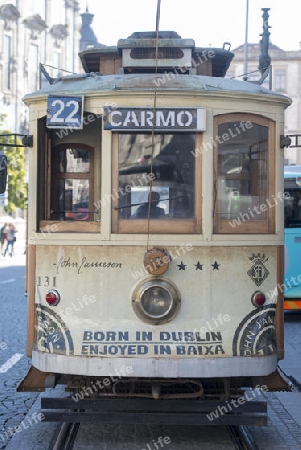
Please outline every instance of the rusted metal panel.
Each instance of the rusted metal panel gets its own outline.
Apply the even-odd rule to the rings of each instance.
[[[271,374],[262,378],[262,384],[266,386],[270,392],[273,391],[286,391],[290,392],[292,390],[290,385],[289,384],[280,374],[278,370],[276,370]]]
[[[106,75],[113,74],[118,74],[119,69],[122,67],[122,59],[116,55],[115,57],[108,57],[104,59],[100,59],[99,68],[99,72]]]
[[[39,370],[32,366],[31,366],[29,370],[25,376],[18,385],[16,390],[18,391],[16,392],[44,392],[46,387],[45,385],[46,379],[50,374]]]

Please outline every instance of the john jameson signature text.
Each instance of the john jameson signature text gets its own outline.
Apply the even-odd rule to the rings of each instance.
[[[57,274],[61,272],[62,269],[77,269],[77,273],[79,274],[83,273],[84,268],[85,269],[96,268],[120,268],[122,267],[122,263],[118,263],[109,261],[88,261],[86,257],[83,257],[81,261],[80,262],[74,261],[69,257],[69,258],[65,260],[62,256],[56,265],[56,263],[53,265],[57,266],[56,271]]]

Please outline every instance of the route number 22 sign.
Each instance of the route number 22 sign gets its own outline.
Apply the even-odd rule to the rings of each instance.
[[[83,129],[83,96],[51,96],[51,94],[48,98],[47,107],[47,117],[46,124],[47,128],[62,128]]]

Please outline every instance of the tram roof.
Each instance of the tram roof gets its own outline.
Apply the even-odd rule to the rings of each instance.
[[[103,45],[84,50],[79,55],[86,73],[68,75],[55,79],[50,79],[51,84],[44,86],[41,90],[25,96],[24,101],[49,94],[97,96],[97,93],[112,91],[168,92],[191,93],[201,93],[205,95],[226,96],[233,97],[238,96],[269,98],[282,103],[287,106],[291,103],[290,99],[281,94],[268,90],[259,84],[224,77],[234,55],[227,48],[226,44],[221,48],[196,47],[193,39],[183,39],[176,31],[161,31],[157,34],[153,31],[133,33],[125,39],[119,39],[116,47]]]
[[[97,95],[97,92],[120,91],[148,91],[166,92],[173,92],[177,91],[182,93],[197,92],[210,95],[215,93],[222,96],[227,94],[234,97],[239,95],[264,97],[281,101],[288,106],[291,104],[291,98],[267,89],[260,85],[250,82],[221,77],[216,77],[197,75],[188,75],[174,74],[174,76],[162,74],[132,74],[104,75],[92,72],[92,73],[73,74],[58,78],[53,83],[45,86],[39,90],[25,95],[24,101],[55,94],[58,95],[84,95],[86,96]]]
[[[97,47],[88,48],[79,53],[82,65],[86,73],[95,72],[101,72],[104,74],[116,74],[120,68],[125,73],[150,73],[170,71],[175,68],[183,68],[187,73],[189,65],[194,63],[194,68],[198,67],[197,75],[208,75],[222,77],[226,74],[234,55],[230,50],[230,44],[224,43],[223,48],[200,47],[196,47],[194,39],[186,38],[182,38],[176,31],[164,31],[160,30],[158,33],[154,31],[139,31],[133,33],[125,39],[119,39],[116,46],[110,46],[100,45]],[[157,55],[154,49],[157,47]]]
[[[194,58],[197,64],[201,64],[198,61],[198,57],[203,54],[204,55],[209,52],[214,53],[214,58],[210,58],[210,60],[212,71],[212,76],[217,77],[224,77],[234,56],[234,54],[228,50],[222,48],[202,47],[193,47],[192,58]],[[99,71],[100,60],[110,57],[114,58],[115,56],[120,55],[120,47],[106,46],[98,48],[93,48],[87,49],[79,53],[82,65],[86,73],[95,72]],[[181,39],[182,43],[181,45],[184,49],[187,40]],[[171,70],[170,68],[166,68],[167,72]],[[137,48],[139,48],[137,39]],[[141,38],[139,42],[141,45]]]

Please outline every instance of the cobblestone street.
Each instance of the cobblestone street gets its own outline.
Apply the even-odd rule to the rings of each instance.
[[[18,232],[16,245],[13,257],[5,256],[7,257],[0,256],[0,290],[1,306],[0,339],[0,376],[1,398],[0,421],[0,449],[4,449],[9,441],[10,435],[9,429],[19,425],[34,402],[38,394],[36,393],[16,393],[16,386],[26,373],[29,367],[29,359],[25,356],[26,336],[26,314],[27,300],[24,295],[25,289],[25,257],[24,252],[25,246],[24,231],[25,225],[22,223],[17,225]],[[6,364],[13,356],[17,363]]]

